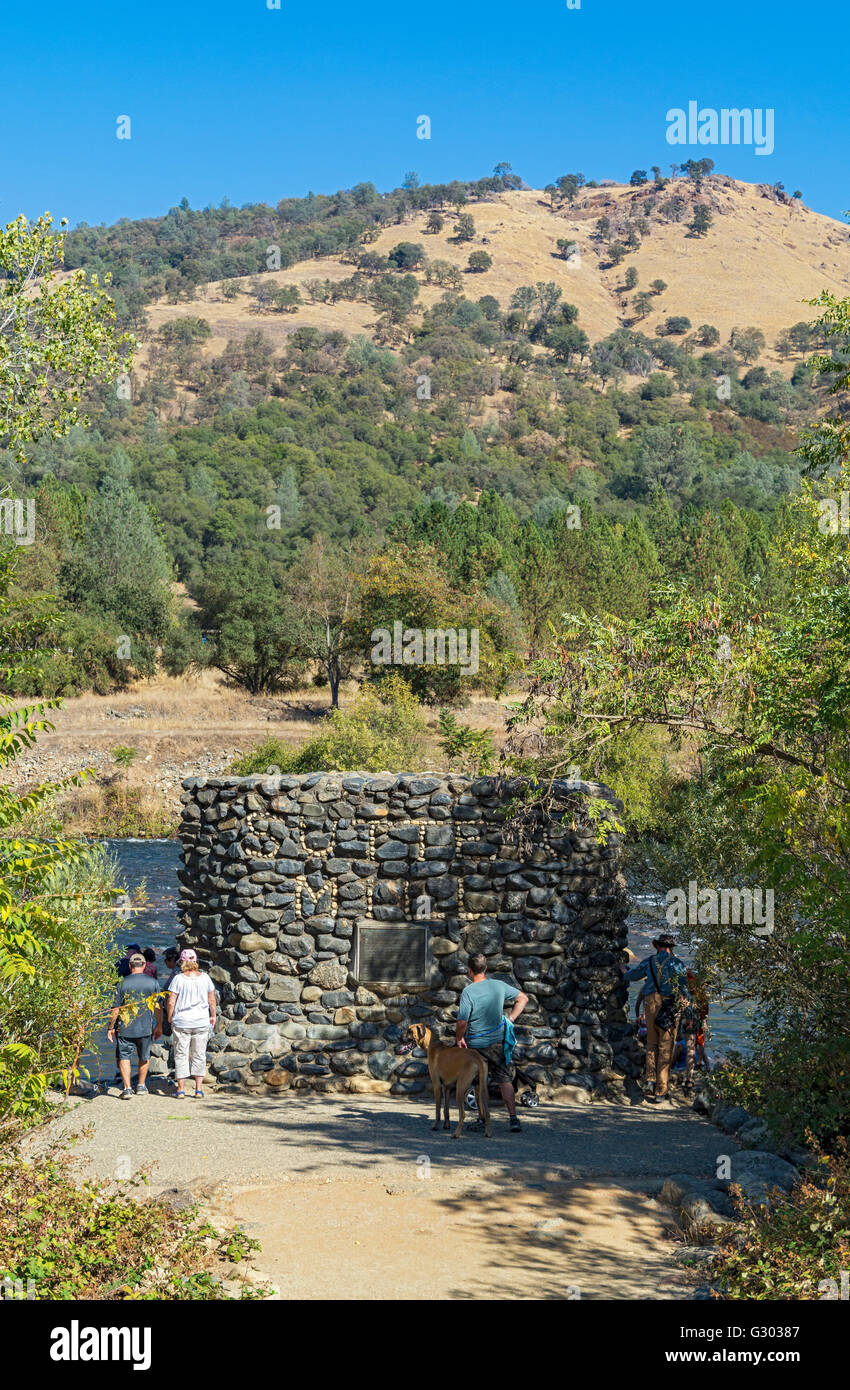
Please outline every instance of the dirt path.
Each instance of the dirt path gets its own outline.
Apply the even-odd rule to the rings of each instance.
[[[202,1195],[205,1211],[242,1224],[263,1244],[257,1264],[285,1298],[662,1299],[687,1297],[687,1285],[668,1232],[671,1215],[654,1200],[662,1179],[675,1170],[706,1176],[714,1169],[720,1136],[715,1128],[686,1109],[653,1110],[646,1106],[546,1104],[523,1115],[524,1133],[509,1135],[504,1112],[496,1110],[491,1141],[470,1129],[459,1142],[431,1129],[431,1106],[415,1098],[262,1097],[216,1096],[181,1102],[163,1092],[123,1103],[110,1094],[80,1104],[56,1126],[70,1135],[92,1126],[79,1151],[102,1177],[124,1176],[151,1167],[151,1189],[188,1188]]]

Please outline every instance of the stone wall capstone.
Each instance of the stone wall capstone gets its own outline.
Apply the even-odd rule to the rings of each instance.
[[[617,966],[625,943],[627,902],[617,833],[600,844],[582,809],[591,795],[623,808],[607,787],[588,782],[556,783],[558,813],[533,813],[519,840],[509,821],[523,784],[516,779],[429,774],[320,774],[294,776],[188,779],[182,796],[181,945],[194,947],[216,985],[221,1005],[208,1063],[218,1085],[267,1092],[293,1086],[328,1091],[410,1093],[429,1085],[423,1054],[397,1054],[409,1022],[428,1019],[450,1030],[472,951],[486,954],[489,974],[516,983],[530,998],[518,1022],[515,1059],[539,1085],[576,1084],[591,1092],[611,1078],[615,1054],[627,1032],[624,991]]]

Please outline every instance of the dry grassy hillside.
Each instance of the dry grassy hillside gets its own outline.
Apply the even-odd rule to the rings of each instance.
[[[704,238],[688,234],[689,217],[677,223],[651,222],[651,232],[619,267],[606,267],[606,247],[595,235],[596,220],[605,214],[614,224],[639,215],[650,190],[617,185],[581,192],[572,207],[553,210],[543,192],[526,190],[494,195],[490,201],[469,205],[477,233],[473,242],[454,242],[456,214],[446,209],[444,230],[437,234],[425,233],[426,212],[384,230],[370,249],[385,255],[399,240],[422,242],[428,258],[449,261],[464,270],[471,250],[486,250],[494,259],[490,271],[466,275],[468,298],[492,293],[505,309],[515,288],[542,280],[555,281],[579,311],[579,323],[593,342],[632,319],[617,289],[628,266],[636,267],[639,291],[660,277],[668,288],[654,300],[653,311],[638,327],[651,335],[657,321],[671,314],[686,315],[694,324],[714,323],[725,343],[733,326],[753,325],[762,329],[769,345],[760,361],[790,370],[771,349],[778,332],[814,313],[804,301],[826,288],[843,295],[850,293],[850,239],[845,225],[796,203],[792,207],[764,194],[761,187],[716,176],[698,194],[682,179],[667,188],[658,201],[676,193],[711,206],[715,221]],[[246,279],[236,300],[224,301],[219,283],[202,287],[194,303],[156,304],[149,308],[151,334],[167,321],[192,313],[207,319],[215,336],[206,344],[206,354],[218,354],[227,342],[259,327],[280,347],[295,328],[306,325],[368,335],[378,314],[368,303],[304,304],[295,313],[257,312]],[[277,285],[302,285],[310,279],[346,279],[354,268],[330,256],[264,275]],[[580,247],[580,264],[570,264],[555,253],[558,238],[574,239]],[[426,284],[420,271],[420,304],[430,306],[444,291]]]

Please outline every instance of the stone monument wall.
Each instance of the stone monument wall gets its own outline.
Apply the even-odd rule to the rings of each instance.
[[[323,1090],[414,1092],[429,1084],[424,1058],[395,1051],[410,1021],[432,1020],[451,1029],[470,953],[483,951],[490,974],[508,979],[529,995],[529,1005],[517,1024],[518,1062],[539,1084],[596,1089],[611,1077],[615,1051],[626,1035],[625,996],[616,965],[625,942],[626,897],[616,833],[600,844],[585,814],[590,795],[620,805],[607,788],[591,783],[558,784],[555,814],[533,813],[517,836],[515,814],[522,783],[486,776],[331,774],[192,780],[183,783],[181,944],[196,947],[221,999],[217,1029],[210,1043],[210,1068],[219,1085],[274,1091],[290,1086]]]

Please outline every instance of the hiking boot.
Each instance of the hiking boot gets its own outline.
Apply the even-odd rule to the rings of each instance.
[[[511,1132],[522,1132],[522,1127],[518,1118],[515,1116],[511,1118],[509,1128]]]
[[[133,1098],[134,1093],[131,1087],[127,1087],[122,1090],[121,1097],[122,1100],[127,1100]]]

